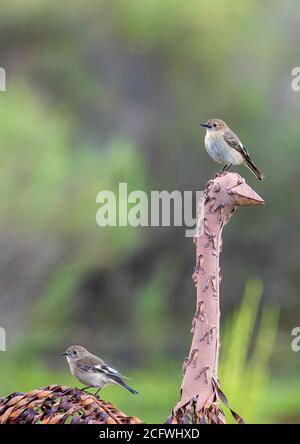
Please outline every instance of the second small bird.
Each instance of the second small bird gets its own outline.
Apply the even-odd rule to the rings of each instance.
[[[106,364],[102,359],[90,353],[82,346],[75,345],[68,348],[62,355],[66,356],[72,375],[78,379],[82,383],[87,386],[82,389],[84,390],[91,387],[99,388],[97,389],[96,396],[100,389],[109,384],[117,384],[123,387],[133,394],[139,393],[124,382],[124,377],[115,369]]]
[[[211,119],[204,123],[200,124],[207,129],[205,139],[205,146],[208,153],[215,161],[224,165],[222,172],[233,165],[245,164],[259,180],[263,180],[264,177],[262,173],[252,161],[248,152],[241,142],[238,137],[227,125],[223,120],[217,119]]]

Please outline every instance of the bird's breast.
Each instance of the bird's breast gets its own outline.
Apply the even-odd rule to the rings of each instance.
[[[212,134],[208,132],[205,138],[205,146],[208,153],[212,159],[219,163],[224,164],[239,164],[243,162],[243,158],[241,154],[234,148],[228,145],[228,144],[224,139],[223,134],[213,133]]]
[[[96,387],[102,387],[108,383],[107,378],[102,374],[97,372],[93,372],[83,371],[79,369],[76,369],[75,374],[74,376],[81,382],[86,385],[88,385]]]

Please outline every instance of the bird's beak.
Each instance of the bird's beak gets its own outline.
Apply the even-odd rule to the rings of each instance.
[[[66,352],[62,352],[64,353],[60,353],[60,355],[64,356],[68,356],[68,353]]]
[[[203,123],[200,123],[201,126],[205,128],[211,128],[211,126],[207,124]]]

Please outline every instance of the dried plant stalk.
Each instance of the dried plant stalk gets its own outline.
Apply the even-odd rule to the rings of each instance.
[[[219,400],[228,405],[226,397],[220,388],[218,377],[218,364],[220,341],[220,318],[219,295],[220,277],[219,259],[222,243],[222,229],[228,222],[235,209],[239,206],[256,205],[261,205],[265,202],[251,189],[239,175],[231,172],[223,174],[208,182],[198,213],[198,226],[197,233],[194,239],[196,246],[196,265],[193,277],[197,291],[197,303],[192,325],[193,338],[190,352],[183,365],[183,379],[181,389],[181,398],[175,407],[167,422],[176,423],[225,423],[225,418],[220,406]],[[233,411],[233,415],[238,422],[242,422],[242,418]]]
[[[0,398],[0,424],[62,424],[66,423],[77,424],[139,424],[143,422],[138,417],[129,417],[124,413],[116,409],[112,404],[101,399],[97,396],[90,394],[75,388],[57,385],[51,385],[40,389],[34,390],[27,393],[14,393],[5,398]]]

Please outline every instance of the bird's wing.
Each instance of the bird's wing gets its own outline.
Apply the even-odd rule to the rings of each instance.
[[[95,372],[99,371],[99,369],[104,362],[99,358],[97,356],[91,355],[85,358],[77,360],[77,367],[85,371],[90,372]]]
[[[84,371],[89,372],[105,375],[108,381],[116,383],[120,385],[129,391],[133,394],[137,394],[138,392],[126,384],[123,378],[128,379],[120,374],[117,370],[111,367],[106,364],[99,358],[95,356],[90,357],[86,358],[77,361],[77,367]]]
[[[121,374],[114,368],[104,363],[103,364],[100,369],[109,375],[112,376],[116,376],[120,378],[129,380],[130,378],[127,377]]]
[[[226,130],[224,133],[224,139],[231,147],[235,149],[240,153],[247,158],[250,158],[249,154],[247,150],[240,141],[238,137],[234,132],[230,130]]]
[[[117,378],[118,379],[124,379],[122,378],[129,379],[124,376],[120,374],[117,370],[110,366],[106,364],[99,358],[95,356],[96,357],[93,356],[86,358],[77,361],[77,366],[81,369],[88,372],[97,373],[102,373],[109,377],[113,379]]]

